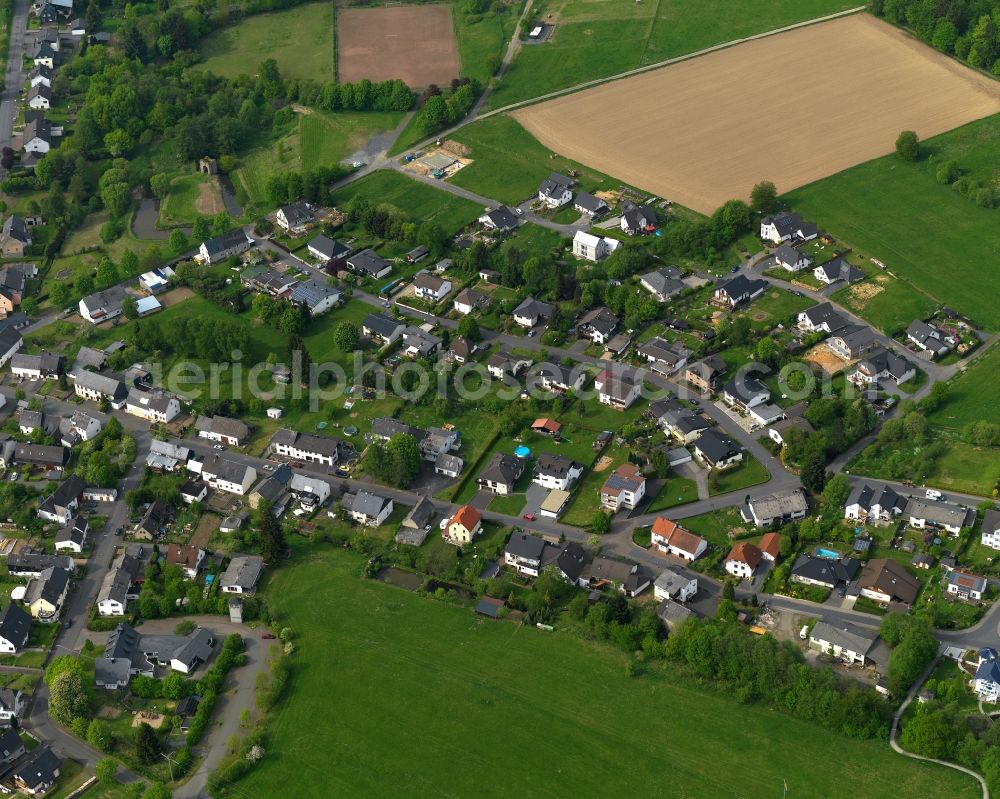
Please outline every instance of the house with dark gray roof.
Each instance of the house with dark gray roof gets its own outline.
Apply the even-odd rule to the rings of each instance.
[[[362,325],[362,331],[365,336],[380,343],[387,344],[391,343],[401,336],[407,326],[402,322],[379,313],[370,313],[364,319]]]
[[[347,257],[346,263],[349,270],[368,278],[381,278],[391,273],[392,269],[391,264],[376,253],[371,249],[366,249]]]
[[[31,617],[19,606],[11,602],[0,612],[0,653],[9,654],[16,654],[26,645],[31,626]]]
[[[574,207],[580,212],[595,216],[605,213],[609,210],[609,206],[601,199],[587,192],[577,192],[574,201]]]
[[[279,207],[275,219],[279,226],[290,233],[298,235],[304,233],[308,227],[315,221],[316,215],[312,206],[303,200],[299,200]]]
[[[717,304],[732,309],[748,303],[765,292],[768,285],[764,280],[747,278],[744,274],[740,274],[730,279],[718,282],[713,295],[713,301]]]
[[[848,262],[845,258],[838,256],[825,263],[814,268],[813,273],[816,280],[828,285],[840,281],[851,284],[862,280],[865,276],[862,271]]]
[[[886,484],[877,484],[873,486],[866,483],[857,483],[852,488],[845,505],[845,518],[864,523],[890,522],[903,514],[907,503],[907,498],[900,495],[890,486]]]
[[[509,232],[515,230],[518,225],[518,218],[506,205],[502,205],[480,216],[478,220],[481,225],[487,229],[503,233]]]
[[[13,775],[13,782],[18,789],[32,796],[41,796],[48,792],[51,787],[55,785],[61,773],[62,760],[52,750],[49,746],[41,746],[30,753],[26,761],[17,768]]]
[[[734,441],[716,430],[711,428],[704,431],[698,438],[694,445],[694,456],[708,468],[722,470],[737,465],[743,458],[742,450]]]
[[[342,260],[349,254],[350,248],[343,244],[322,234],[318,234],[308,243],[308,252],[324,264],[333,260]]]
[[[648,291],[660,302],[665,302],[680,292],[686,287],[681,278],[681,271],[675,267],[664,267],[645,274],[640,277],[640,285]]]
[[[878,339],[872,328],[866,325],[849,324],[832,333],[826,342],[827,347],[839,357],[845,360],[851,360],[856,359],[875,349],[878,345]]]
[[[333,437],[298,432],[287,429],[280,429],[273,436],[271,440],[271,450],[278,456],[306,462],[329,466],[335,466],[340,458],[343,442]]]
[[[515,323],[521,326],[530,328],[535,326],[541,321],[547,320],[552,315],[553,307],[551,304],[540,301],[532,297],[528,297],[519,304],[512,313]]]
[[[480,489],[488,490],[500,495],[507,495],[513,492],[514,486],[524,471],[525,465],[524,460],[515,456],[495,452],[477,478],[477,483]]]
[[[562,174],[552,172],[538,187],[538,198],[547,208],[559,208],[569,203],[573,196],[571,188],[575,185],[575,180]]]
[[[790,572],[790,578],[795,582],[832,589],[842,584],[845,585],[853,581],[861,566],[860,562],[854,558],[846,557],[838,559],[831,559],[809,554],[802,554],[796,560]]]
[[[360,489],[357,493],[345,495],[342,505],[349,517],[360,524],[370,527],[380,527],[394,510],[393,499]]]
[[[212,264],[224,260],[232,255],[237,255],[251,248],[254,242],[242,229],[237,228],[222,235],[210,238],[203,242],[194,258],[197,262]]]

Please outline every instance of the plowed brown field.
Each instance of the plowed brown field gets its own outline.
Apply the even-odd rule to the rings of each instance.
[[[900,130],[913,129],[924,139],[1000,111],[1000,84],[929,48],[903,32],[868,15],[860,14],[758,40],[516,111],[513,115],[539,140],[554,151],[706,214],[731,198],[747,198],[754,183],[768,178],[782,193],[891,151]]]
[[[375,81],[400,78],[411,87],[420,88],[433,84],[447,84],[461,75],[450,5],[415,5],[374,8],[354,8],[337,10],[338,76],[340,81],[352,82],[365,78]]]

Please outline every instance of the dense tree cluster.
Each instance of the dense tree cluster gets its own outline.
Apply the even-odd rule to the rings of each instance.
[[[131,343],[138,351],[146,353],[170,353],[183,357],[196,358],[213,362],[227,362],[235,350],[245,352],[249,341],[249,333],[245,324],[235,321],[193,316],[174,319],[169,325],[162,325],[155,319],[138,320],[131,328]]]
[[[412,435],[402,433],[393,436],[388,442],[375,441],[367,449],[362,463],[365,471],[381,481],[406,489],[419,475],[422,458],[418,443]]]

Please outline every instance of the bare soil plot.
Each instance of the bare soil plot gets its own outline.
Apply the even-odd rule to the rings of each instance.
[[[210,181],[198,185],[198,196],[195,202],[195,210],[200,214],[213,216],[226,209],[225,208],[217,178],[213,177]]]
[[[351,82],[366,78],[373,80],[401,79],[411,87],[423,87],[433,84],[448,84],[452,79],[460,76],[460,65],[450,5],[430,5],[343,9],[337,11],[338,73],[340,81]]]
[[[924,139],[1000,111],[1000,83],[972,71],[883,22],[861,14],[773,36],[516,111],[514,115],[540,142],[566,156],[699,211],[710,212],[729,199],[748,197],[752,185],[763,178],[774,181],[781,193],[889,152],[900,130],[913,129]]]
[[[824,343],[820,343],[804,354],[803,360],[820,368],[826,375],[834,375],[845,369],[845,361],[838,356]]]

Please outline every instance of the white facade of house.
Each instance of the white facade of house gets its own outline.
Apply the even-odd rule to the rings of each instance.
[[[669,600],[684,603],[697,593],[698,585],[696,577],[689,579],[672,570],[667,570],[654,582],[654,594],[657,601]]]

